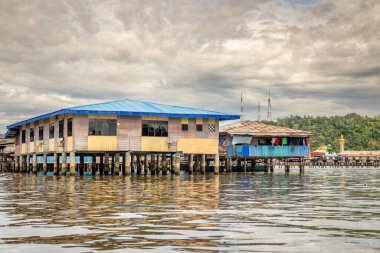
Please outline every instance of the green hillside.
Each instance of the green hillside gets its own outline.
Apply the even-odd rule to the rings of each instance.
[[[339,142],[340,134],[344,134],[345,138],[345,150],[380,150],[380,116],[370,117],[366,116],[362,116],[352,113],[345,116],[320,117],[306,116],[302,117],[298,116],[292,116],[278,119],[277,122],[273,122],[272,124],[297,129],[310,131],[314,133],[314,135],[309,142],[312,150],[317,149],[321,144],[332,144],[332,151],[336,152],[339,151]]]

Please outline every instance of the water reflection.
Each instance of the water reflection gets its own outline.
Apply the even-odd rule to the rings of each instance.
[[[177,251],[206,252],[239,250],[244,251],[272,251],[283,252],[306,251],[315,252],[325,249],[338,252],[355,251],[375,252],[380,249],[380,169],[308,169],[303,176],[296,173],[286,174],[276,170],[274,174],[252,174],[236,173],[217,175],[193,175],[183,174],[179,176],[85,177],[53,177],[13,174],[2,174],[0,178],[0,250],[10,252],[15,251],[41,252],[41,250],[60,252],[86,252],[95,250],[130,251]]]

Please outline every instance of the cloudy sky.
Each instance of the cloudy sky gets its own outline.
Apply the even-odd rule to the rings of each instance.
[[[380,1],[376,0],[237,0],[145,1],[141,0],[113,1],[30,1],[0,0],[0,132],[5,130],[5,126],[20,120],[69,106],[127,98],[147,101],[212,109],[232,113],[240,113],[240,93],[243,92],[245,118],[256,118],[258,99],[262,105],[261,118],[265,118],[267,91],[271,88],[273,117],[280,117],[292,114],[307,115],[340,115],[352,112],[370,115],[380,114]]]

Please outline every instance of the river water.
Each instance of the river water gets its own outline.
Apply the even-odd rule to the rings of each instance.
[[[296,169],[286,176],[279,168],[271,175],[260,173],[242,173],[194,175],[183,173],[179,176],[154,176],[134,175],[130,177],[54,177],[13,174],[0,174],[0,252],[89,252],[109,250],[113,252],[238,252],[380,252],[380,169],[369,168],[335,169],[307,169],[301,176]]]

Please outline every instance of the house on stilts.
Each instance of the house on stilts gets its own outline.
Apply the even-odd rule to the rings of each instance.
[[[138,173],[145,172],[155,173],[161,170],[163,174],[169,170],[178,175],[180,168],[180,160],[185,154],[189,161],[189,167],[194,166],[194,160],[199,161],[199,170],[204,172],[206,165],[206,155],[215,159],[215,172],[219,172],[218,140],[219,136],[219,121],[239,119],[239,116],[209,110],[167,105],[125,99],[123,100],[67,108],[18,122],[8,126],[7,138],[14,138],[16,142],[15,147],[15,161],[12,169],[19,172],[61,175],[90,174],[129,174],[133,171]]]
[[[247,120],[235,120],[231,121],[220,122],[219,152],[222,160],[226,159],[226,164],[227,170],[253,170],[260,166],[267,171],[273,171],[274,165],[274,161],[285,165],[285,171],[288,172],[291,165],[298,164],[303,171],[304,167],[304,159],[309,156],[310,152],[309,145],[309,138],[313,133],[304,131],[281,127],[262,123],[257,121]]]

